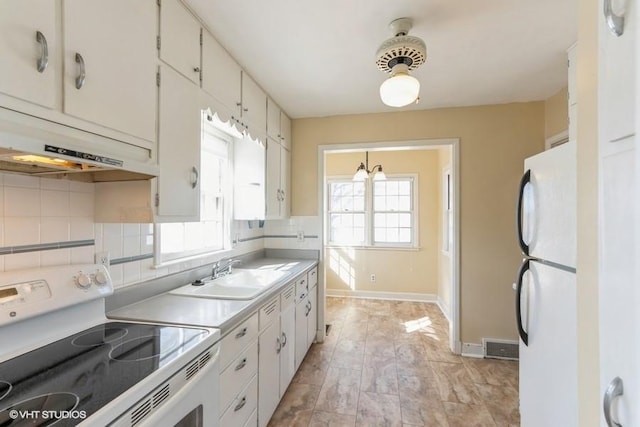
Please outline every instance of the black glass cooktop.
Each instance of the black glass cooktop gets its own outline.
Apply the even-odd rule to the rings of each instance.
[[[17,426],[73,426],[84,420],[78,416],[88,417],[143,379],[177,358],[185,351],[201,342],[208,334],[206,330],[119,322],[111,322],[92,328],[11,359],[0,364],[0,427]],[[75,416],[70,416],[69,412],[73,412]]]

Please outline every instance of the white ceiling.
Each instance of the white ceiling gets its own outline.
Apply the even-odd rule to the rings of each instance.
[[[504,103],[546,99],[567,84],[566,49],[577,40],[577,0],[328,0],[316,1],[294,0],[185,0],[191,9],[202,18],[214,36],[281,107],[293,118],[394,111],[399,110],[383,105],[379,98],[379,86],[387,75],[376,68],[375,51],[383,41],[392,36],[387,24],[398,17],[411,17],[415,25],[409,34],[423,39],[427,46],[427,62],[413,73],[421,82],[420,104],[401,108],[405,110]]]

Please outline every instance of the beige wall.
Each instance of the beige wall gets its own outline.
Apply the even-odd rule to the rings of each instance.
[[[461,237],[460,314],[461,338],[462,342],[479,343],[483,337],[517,339],[514,318],[512,282],[520,259],[514,228],[515,199],[524,159],[544,149],[544,101],[487,106],[301,119],[293,120],[292,177],[292,215],[319,215],[317,190],[318,186],[318,145],[363,142],[410,140],[437,138],[460,138],[461,193],[460,198]]]
[[[598,154],[597,128],[598,112],[597,106],[598,50],[598,20],[602,19],[598,0],[581,0],[579,4],[578,48],[577,71],[578,102],[577,169],[577,299],[578,381],[579,425],[586,427],[598,426],[599,422],[601,403],[599,393],[598,282]]]
[[[546,100],[545,101],[545,138],[548,138],[568,130],[568,112],[567,87],[564,87],[554,95]]]
[[[327,248],[325,252],[325,273],[327,288],[342,291],[365,291],[428,294],[436,295],[438,291],[438,266],[439,206],[440,194],[438,164],[438,149],[429,150],[369,152],[369,167],[380,163],[387,175],[408,173],[418,175],[418,198],[419,250],[359,249]],[[364,162],[365,157],[364,152],[358,153],[335,153],[326,155],[325,167],[327,176],[351,176],[360,162]],[[376,274],[376,281],[371,283],[370,274]]]

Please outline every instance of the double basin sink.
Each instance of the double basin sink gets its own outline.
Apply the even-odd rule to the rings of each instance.
[[[170,294],[196,297],[239,300],[249,300],[257,297],[275,284],[287,274],[288,272],[271,269],[245,269],[235,268],[232,273],[213,279],[206,279],[194,284],[187,285],[171,291]]]

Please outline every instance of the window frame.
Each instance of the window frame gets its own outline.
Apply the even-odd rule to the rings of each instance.
[[[363,244],[357,244],[339,242],[331,240],[331,214],[340,211],[334,211],[330,210],[331,184],[342,182],[351,182],[354,176],[340,175],[327,176],[325,181],[326,207],[324,218],[325,224],[325,238],[326,246],[331,247],[344,247],[366,249],[419,249],[419,199],[418,174],[412,173],[406,173],[402,174],[387,174],[387,181],[398,180],[410,180],[411,184],[411,219],[411,242],[407,243],[393,242],[375,242],[374,237],[374,231],[375,227],[374,220],[375,213],[374,209],[374,196],[373,191],[374,181],[372,177],[364,181],[365,187],[365,204],[364,219],[365,225],[364,240]]]

